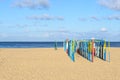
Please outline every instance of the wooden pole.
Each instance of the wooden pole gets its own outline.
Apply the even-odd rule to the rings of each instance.
[[[110,63],[110,42],[108,42],[108,60]]]
[[[93,63],[94,51],[94,39],[92,39],[92,61]]]

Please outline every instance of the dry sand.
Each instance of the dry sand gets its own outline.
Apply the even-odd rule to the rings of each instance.
[[[39,48],[19,49],[7,49],[3,48],[5,49],[0,49],[0,80],[120,80],[120,48],[111,48],[110,53],[111,51],[111,62],[101,60],[96,57],[95,56],[94,61],[93,63],[80,56],[77,54],[75,54],[75,62],[72,62],[65,52],[64,52],[62,48],[60,48],[57,50],[56,51],[52,48],[47,49],[43,48]]]

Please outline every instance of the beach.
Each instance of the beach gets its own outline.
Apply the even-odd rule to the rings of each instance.
[[[0,80],[120,80],[120,48],[116,48],[112,47],[110,50],[110,62],[106,61],[104,61],[96,57],[94,57],[94,62],[91,62],[87,60],[81,56],[76,53],[75,56],[75,62],[72,62],[70,58],[67,56],[66,52],[64,52],[63,48],[59,48],[56,50],[53,48],[0,48]]]

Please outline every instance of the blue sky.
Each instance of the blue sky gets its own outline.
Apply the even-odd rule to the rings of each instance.
[[[56,41],[54,40],[61,41],[67,39],[65,38],[72,39],[89,39],[93,38],[100,39],[105,39],[111,41],[120,41],[120,0],[0,0],[0,28],[1,26],[0,33],[0,41]]]

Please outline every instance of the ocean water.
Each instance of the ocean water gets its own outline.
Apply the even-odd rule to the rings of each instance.
[[[0,48],[54,48],[55,46],[55,42],[0,42]],[[57,42],[57,47],[63,47],[63,42]]]
[[[110,46],[113,47],[120,47],[120,42],[110,42]]]
[[[55,42],[0,42],[0,48],[54,48],[55,44]],[[110,42],[110,46],[113,47],[120,47],[120,42]],[[63,42],[57,42],[57,47],[63,47]]]

